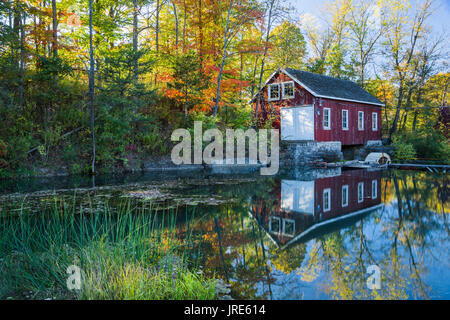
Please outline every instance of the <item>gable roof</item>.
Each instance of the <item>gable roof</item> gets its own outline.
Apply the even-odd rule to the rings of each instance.
[[[352,81],[335,78],[290,68],[277,70],[277,72],[282,72],[289,76],[313,95],[320,98],[325,98],[355,102],[364,103],[373,105],[384,106],[382,102],[368,92]],[[273,77],[272,75],[269,79]]]

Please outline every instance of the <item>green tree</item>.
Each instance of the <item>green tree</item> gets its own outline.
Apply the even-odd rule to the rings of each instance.
[[[193,52],[174,57],[173,72],[173,82],[169,83],[169,88],[168,92],[169,96],[173,98],[182,104],[185,116],[186,122],[188,118],[188,111],[194,106],[202,102],[202,91],[208,88],[209,79],[207,75],[202,71],[199,57]]]
[[[285,68],[286,67],[299,69],[303,68],[303,60],[306,49],[306,43],[303,35],[299,27],[295,24],[286,20],[272,31],[272,48],[270,58],[270,63],[274,68],[281,67]]]

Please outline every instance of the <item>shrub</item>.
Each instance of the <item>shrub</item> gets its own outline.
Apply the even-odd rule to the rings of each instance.
[[[395,158],[401,160],[412,160],[416,159],[416,152],[413,145],[409,143],[406,143],[400,140],[400,139],[396,137],[394,138],[394,142],[393,144],[395,148]]]
[[[228,109],[228,114],[226,114],[227,124],[227,126],[232,128],[239,129],[245,129],[251,126],[252,118],[252,111],[251,107],[238,105],[237,107],[233,106],[229,106]]]
[[[141,146],[142,150],[148,153],[153,154],[164,154],[167,150],[166,142],[167,138],[161,130],[156,126],[146,126],[144,130],[136,134],[136,142]]]
[[[394,137],[394,142],[393,144],[397,150],[395,156],[400,159],[406,160],[419,159],[444,162],[448,162],[450,157],[450,145],[447,139],[440,133],[432,129],[424,130],[400,134]]]

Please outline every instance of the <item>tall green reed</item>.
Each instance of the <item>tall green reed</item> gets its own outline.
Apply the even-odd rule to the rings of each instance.
[[[128,299],[214,299],[214,279],[206,279],[188,266],[187,253],[192,230],[186,230],[184,239],[177,238],[177,209],[155,210],[151,204],[144,204],[126,200],[112,206],[107,202],[99,202],[90,198],[87,205],[78,204],[74,195],[73,199],[54,198],[53,205],[35,214],[24,208],[18,213],[0,216],[0,298],[23,298]],[[67,268],[72,265],[78,266],[82,272],[82,285],[80,290],[72,292],[67,287]],[[190,218],[186,212],[187,226]]]

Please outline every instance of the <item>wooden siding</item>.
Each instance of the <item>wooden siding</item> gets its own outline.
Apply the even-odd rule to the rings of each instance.
[[[279,83],[281,88],[281,83],[294,80],[282,73],[276,73],[262,90],[264,102],[259,108],[258,117],[261,124],[265,123],[271,116],[276,118],[271,125],[275,128],[280,129],[280,108],[307,105],[315,105],[314,119],[315,127],[314,140],[320,142],[335,141],[339,141],[344,145],[362,145],[371,140],[381,140],[382,135],[381,132],[382,124],[381,107],[368,104],[364,104],[324,98],[320,99],[315,97],[300,85],[294,81],[295,89],[295,95],[293,99],[282,99],[282,95],[280,92],[280,99],[276,101],[268,101],[268,84]],[[331,126],[329,130],[323,128],[323,108],[330,108],[331,114]],[[348,130],[342,129],[342,109],[348,110],[349,116]],[[358,130],[358,111],[364,111],[364,130]],[[378,125],[376,131],[372,131],[372,113],[377,113]],[[253,109],[254,111],[257,103],[253,103]],[[317,109],[320,109],[320,115],[318,114]],[[320,107],[320,100],[323,102]]]
[[[350,170],[351,171],[345,171],[341,176],[328,178],[317,179],[315,182],[315,218],[321,220],[326,220],[337,217],[357,211],[377,205],[381,203],[381,171]],[[331,191],[331,205],[329,211],[324,212],[323,207],[323,196],[324,190],[329,188]],[[348,185],[348,206],[342,206],[342,186]],[[362,202],[358,202],[358,184],[362,182],[364,186],[364,198]],[[372,199],[372,181],[377,181],[377,190],[376,197]],[[320,206],[320,210],[316,209]]]
[[[322,99],[322,105],[320,115],[315,112],[315,137],[316,141],[340,141],[344,145],[360,145],[364,144],[369,140],[381,140],[381,107],[328,99]],[[323,108],[330,108],[331,112],[331,126],[329,130],[323,128]],[[342,129],[342,110],[348,110],[348,130]],[[362,131],[358,129],[358,111],[364,111],[364,128]],[[377,127],[377,131],[372,131],[372,113],[377,113],[378,124]],[[316,104],[316,110],[319,106],[319,103]]]
[[[312,227],[317,223],[340,217],[344,217],[358,211],[373,207],[381,203],[381,189],[382,171],[350,170],[344,172],[338,176],[316,179],[314,182],[314,212],[313,214],[284,210],[282,207],[282,190],[280,181],[276,184],[271,192],[272,198],[268,197],[260,198],[253,198],[251,208],[252,214],[256,217],[263,227],[277,243],[284,245],[293,239],[293,236],[288,236],[282,233],[278,234],[270,231],[270,220],[278,218],[281,223],[281,229],[283,221],[290,220],[295,221],[295,236],[296,236]],[[330,194],[331,198],[329,211],[324,211],[323,204],[323,191],[330,188]],[[347,206],[342,206],[342,186],[348,185],[348,202]],[[358,203],[358,183],[364,183],[364,200]],[[372,198],[372,181],[377,181],[377,186],[376,197]]]

